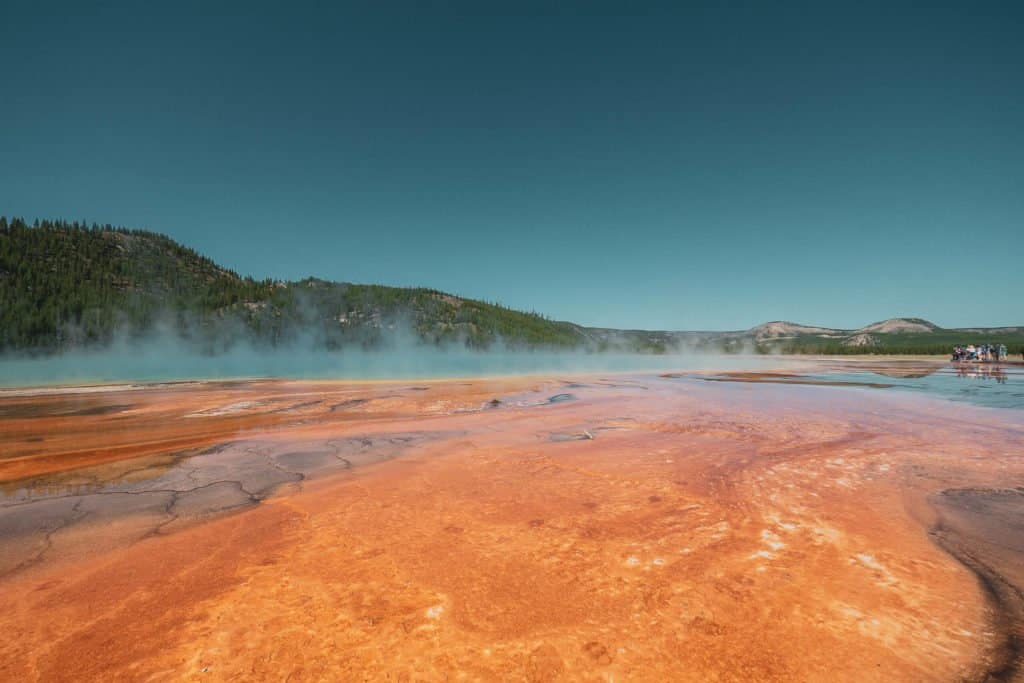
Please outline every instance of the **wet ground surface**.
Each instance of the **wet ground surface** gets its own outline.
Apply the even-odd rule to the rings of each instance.
[[[80,544],[82,535],[93,537],[89,546],[92,551],[105,540],[110,547],[152,535],[169,533],[180,527],[222,513],[256,505],[274,493],[317,477],[398,457],[412,446],[450,434],[408,433],[369,434],[332,439],[281,441],[246,440],[228,442],[197,452],[143,458],[9,483],[0,498],[0,577],[22,570],[51,556],[62,557],[69,553],[64,544]],[[131,520],[131,528],[112,535],[102,530],[106,522]],[[125,531],[135,538],[124,539]]]
[[[1021,680],[1024,556],[1024,411],[983,408],[892,388],[947,372],[941,364],[849,366],[839,362],[778,372],[526,378],[417,383],[235,382],[9,393],[0,396],[0,679],[5,680],[585,680]]]
[[[990,656],[989,677],[994,680],[1020,680],[1024,674],[1024,544],[1024,485],[1013,489],[989,488],[947,489],[935,496],[934,503],[941,515],[933,533],[939,544],[975,574],[993,611],[992,626],[995,636]]]

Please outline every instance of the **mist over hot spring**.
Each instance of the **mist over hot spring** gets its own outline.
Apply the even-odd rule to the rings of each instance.
[[[121,335],[105,348],[72,350],[49,355],[6,354],[0,358],[0,384],[11,386],[116,381],[161,381],[195,379],[255,378],[360,379],[469,377],[519,374],[682,370],[687,369],[749,369],[766,366],[771,360],[763,356],[717,353],[680,347],[658,355],[611,351],[539,349],[516,348],[499,340],[485,349],[473,349],[461,344],[438,345],[423,343],[407,324],[397,324],[380,336],[372,349],[356,344],[331,351],[318,345],[312,335],[304,335],[278,347],[260,346],[243,337],[235,340],[226,348],[215,351],[182,338],[168,328],[141,337]]]

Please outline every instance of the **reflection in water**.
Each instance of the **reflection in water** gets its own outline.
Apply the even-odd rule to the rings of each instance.
[[[936,397],[968,402],[988,407],[1023,409],[1024,405],[1024,366],[1016,365],[974,364],[940,365],[917,362],[884,362],[832,361],[824,368],[810,372],[748,372],[728,372],[717,375],[691,375],[704,381],[833,386],[875,389],[896,389],[925,393]],[[678,373],[661,375],[675,378],[686,376]],[[885,382],[880,382],[879,377],[886,377]],[[995,380],[994,382],[970,380]]]
[[[1008,375],[1004,368],[998,365],[966,364],[959,364],[956,368],[956,375],[961,378],[980,379],[994,379],[999,383],[1007,383]]]
[[[1023,409],[1024,405],[1024,367],[1016,365],[976,364],[957,364],[936,367],[926,374],[920,372],[899,374],[873,370],[856,372],[851,371],[828,372],[813,376],[848,382],[864,382],[869,378],[884,374],[892,388],[919,392],[942,398],[967,402],[989,407]]]

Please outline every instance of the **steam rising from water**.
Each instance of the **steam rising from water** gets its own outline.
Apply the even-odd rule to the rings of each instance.
[[[105,350],[80,350],[49,357],[0,357],[0,386],[14,386],[123,381],[163,381],[189,379],[253,378],[257,377],[339,379],[434,378],[568,372],[689,370],[702,368],[737,369],[764,367],[770,360],[751,356],[701,354],[688,352],[659,355],[556,351],[515,351],[498,344],[485,352],[458,347],[441,348],[418,343],[406,335],[397,335],[380,350],[348,349],[330,352],[302,342],[268,351],[240,343],[219,354],[204,353],[171,335],[154,336],[143,340],[121,340]]]

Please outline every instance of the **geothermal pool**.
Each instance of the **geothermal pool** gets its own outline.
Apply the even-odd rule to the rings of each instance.
[[[279,380],[200,382],[7,390],[0,398],[0,680],[694,680],[905,680],[909,681],[1020,680],[1024,672],[1024,420],[1020,367],[1006,365],[999,376],[934,362],[805,362],[779,371],[687,371],[372,382]]]

